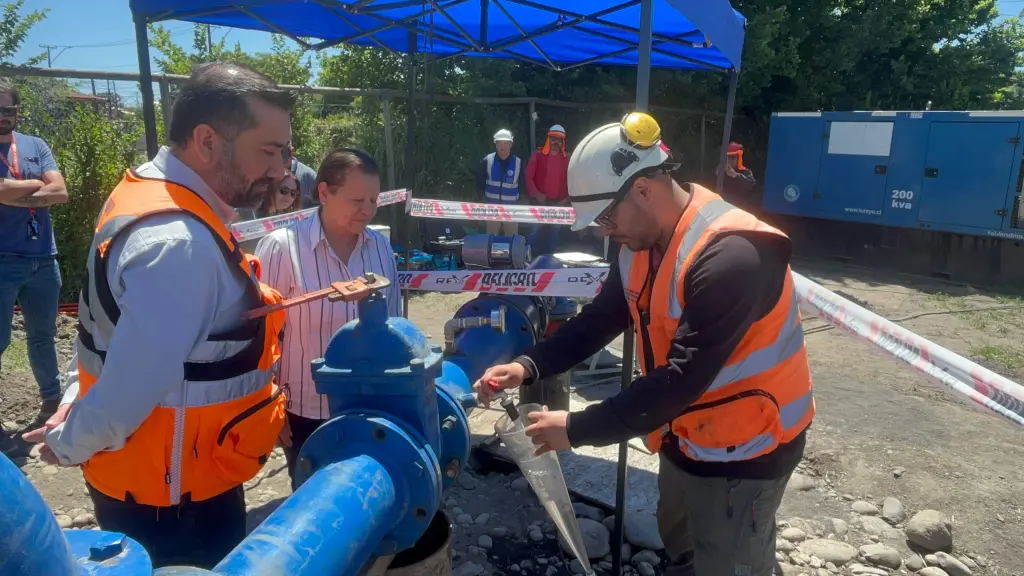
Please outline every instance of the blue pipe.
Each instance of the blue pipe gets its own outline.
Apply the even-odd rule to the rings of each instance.
[[[0,485],[3,489],[4,503],[0,512],[0,575],[7,576],[35,574],[54,576],[70,576],[79,574],[79,568],[71,549],[49,507],[20,470],[6,456],[0,455]]]
[[[293,576],[354,575],[362,568],[400,517],[394,483],[385,468],[373,458],[364,455],[328,465],[319,470],[214,568],[215,573],[227,576],[248,576],[278,574]]]

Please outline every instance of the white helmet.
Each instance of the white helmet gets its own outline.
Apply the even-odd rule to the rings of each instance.
[[[493,138],[494,142],[499,142],[504,141],[509,142],[513,142],[513,137],[512,132],[505,128],[499,130],[494,134]]]
[[[626,193],[623,187],[632,182],[634,176],[642,170],[659,166],[670,162],[672,158],[668,148],[661,143],[660,128],[652,117],[645,113],[629,113],[620,123],[605,125],[588,134],[579,144],[570,159],[567,178],[570,200],[577,216],[571,228],[575,231],[583,230]]]

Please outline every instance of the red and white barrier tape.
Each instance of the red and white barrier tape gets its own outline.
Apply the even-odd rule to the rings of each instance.
[[[462,292],[480,292],[521,294],[533,296],[554,296],[592,298],[597,294],[610,269],[606,268],[578,268],[531,270],[489,270],[483,271],[461,270],[457,271],[399,272],[399,283],[402,289],[453,293]]]
[[[847,334],[874,346],[891,356],[932,377],[967,399],[994,412],[1019,425],[1024,425],[1024,387],[905,329],[828,290],[799,274],[793,273],[794,285],[801,307],[806,313],[815,315]],[[609,268],[570,268],[553,270],[512,270],[399,272],[399,283],[403,289],[452,293],[463,292],[509,293],[536,296],[554,296],[592,298],[598,294]]]
[[[301,211],[283,214],[260,219],[236,223],[231,226],[233,235],[238,243],[259,238],[279,229],[284,228],[296,222],[310,217],[316,212],[317,208],[310,208]],[[408,193],[406,189],[398,189],[381,193],[378,198],[378,207],[405,202],[408,198]]]
[[[511,204],[500,204],[478,203],[411,198],[408,204],[408,213],[415,217],[461,220],[494,221],[521,223],[571,225],[575,219],[574,209],[568,206],[542,206]]]
[[[797,273],[793,273],[794,284],[802,309],[824,320],[838,329],[860,340],[867,342],[916,369],[932,377],[961,395],[1019,425],[1024,425],[1024,387],[905,329],[843,298]]]

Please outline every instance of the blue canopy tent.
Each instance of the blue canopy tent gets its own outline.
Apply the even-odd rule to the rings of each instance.
[[[413,101],[416,54],[423,51],[425,63],[456,57],[517,59],[555,70],[565,70],[588,64],[637,66],[636,110],[648,109],[650,67],[722,71],[729,75],[729,90],[719,162],[718,189],[722,186],[746,21],[726,0],[232,0],[129,0],[135,22],[147,150],[151,158],[157,151],[155,107],[149,54],[147,24],[163,21],[178,20],[277,33],[289,37],[305,49],[318,50],[346,43],[374,47],[410,55],[409,100]],[[620,444],[619,449],[612,573],[621,574],[622,522],[624,516],[627,444]],[[627,387],[632,381],[634,336],[631,329],[624,334],[622,384]],[[407,185],[411,190],[413,109],[410,105],[407,126]]]

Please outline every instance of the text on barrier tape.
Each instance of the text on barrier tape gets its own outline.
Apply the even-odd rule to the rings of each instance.
[[[563,269],[497,270],[475,271],[463,270],[457,271],[399,272],[399,287],[409,290],[455,293],[460,292],[480,292],[522,294],[534,296],[594,298],[608,273],[609,268],[569,268]]]
[[[232,233],[236,241],[242,242],[259,238],[266,235],[275,230],[285,228],[296,222],[306,219],[316,213],[316,207],[260,219],[236,223],[231,226]],[[408,197],[407,189],[398,189],[380,193],[378,197],[377,207],[386,206],[406,201]]]
[[[913,333],[874,313],[832,292],[797,273],[793,273],[794,287],[803,309],[853,337],[869,343],[937,380],[976,404],[982,406],[1019,425],[1024,426],[1024,387]]]
[[[535,206],[531,205],[478,203],[411,198],[408,205],[409,214],[415,217],[463,220],[477,220],[522,223],[571,225],[576,218],[573,208],[566,206]]]

